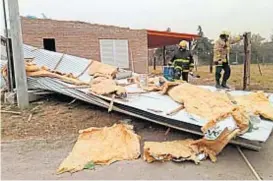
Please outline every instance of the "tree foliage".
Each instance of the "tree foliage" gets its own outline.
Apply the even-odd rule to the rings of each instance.
[[[269,41],[264,41],[267,39],[263,38],[260,34],[252,34],[251,39],[251,62],[254,63],[273,63],[273,40],[271,37],[271,40]],[[237,53],[237,57],[238,63],[243,63],[244,59],[244,50],[243,46],[245,46],[241,43],[242,44],[237,44],[232,46],[230,58],[231,63],[236,61],[236,55]]]
[[[273,32],[268,41],[259,34],[252,34],[251,39],[251,63],[273,63]],[[194,42],[192,53],[198,56],[198,60],[199,64],[209,64],[213,57],[213,41],[206,36],[200,24],[197,29],[197,34],[201,37]],[[244,48],[243,41],[240,42],[231,46],[230,63],[235,62],[239,63],[239,64],[243,63],[244,59]],[[163,48],[157,48],[154,55],[157,61],[157,65],[163,65]],[[166,46],[166,52],[165,50],[166,58],[168,62],[173,55],[177,45]],[[170,32],[172,28],[168,27],[166,31]]]
[[[208,39],[205,35],[201,26],[199,25],[197,29],[197,34],[201,37],[196,41],[196,45],[193,51],[193,53],[197,55],[200,63],[203,64],[209,64],[211,57],[212,59],[213,47],[212,40]]]

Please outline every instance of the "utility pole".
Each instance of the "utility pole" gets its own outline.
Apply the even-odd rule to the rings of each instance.
[[[8,1],[8,5],[10,24],[10,35],[12,43],[14,65],[15,77],[17,100],[18,107],[22,109],[26,108],[29,106],[29,102],[28,91],[26,75],[24,58],[23,51],[22,32],[21,27],[21,23],[19,11],[18,0],[10,0]]]

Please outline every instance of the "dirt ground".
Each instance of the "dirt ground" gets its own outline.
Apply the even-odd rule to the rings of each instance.
[[[114,163],[109,166],[96,166],[96,170],[85,170],[72,174],[67,173],[56,176],[55,172],[61,162],[68,154],[76,141],[78,134],[78,130],[93,126],[97,127],[110,126],[122,119],[131,119],[136,133],[140,135],[142,144],[145,141],[159,141],[189,138],[197,138],[192,135],[172,129],[166,137],[165,133],[168,128],[120,114],[116,113],[107,113],[107,110],[78,101],[71,103],[72,99],[67,97],[56,95],[40,102],[32,103],[30,109],[22,112],[20,115],[7,113],[2,113],[1,118],[1,131],[2,135],[1,144],[1,179],[8,179],[78,179],[165,179],[256,179],[253,175],[234,146],[230,145],[225,148],[218,157],[217,163],[213,163],[208,160],[202,161],[200,165],[196,165],[192,162],[175,163],[171,162],[159,163],[146,163],[140,158],[134,161],[121,161]],[[243,150],[246,155],[257,171],[263,179],[273,179],[273,142],[271,136],[260,152],[248,150]],[[1,110],[5,110],[20,111],[15,108],[5,105],[1,105]]]
[[[29,109],[23,112],[19,115],[4,113],[2,115],[2,140],[19,139],[29,139],[38,138],[49,139],[59,137],[64,137],[68,135],[73,135],[77,134],[79,130],[84,129],[90,127],[97,127],[110,126],[115,123],[119,120],[122,119],[122,115],[113,113],[105,114],[105,110],[101,110],[101,108],[79,101],[75,101],[71,98],[60,95],[55,95],[47,100],[43,100],[39,102],[32,103]],[[12,107],[4,105],[3,104],[1,110],[7,110],[18,111],[16,107]]]

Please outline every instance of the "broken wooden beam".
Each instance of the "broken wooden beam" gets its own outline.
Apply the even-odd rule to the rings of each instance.
[[[179,111],[184,109],[185,108],[183,104],[177,108],[173,110],[168,113],[166,114],[170,116],[171,116],[179,112]]]
[[[108,112],[111,112],[113,108],[114,101],[115,97],[115,94],[113,94],[112,97],[108,110]]]
[[[18,114],[18,115],[22,113],[20,112],[13,111],[1,110],[1,113],[5,113]]]

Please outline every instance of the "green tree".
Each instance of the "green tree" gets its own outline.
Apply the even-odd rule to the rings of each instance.
[[[205,64],[209,64],[210,60],[212,59],[213,47],[212,40],[208,39],[205,35],[201,26],[202,25],[198,25],[197,31],[200,38],[196,41],[196,45],[194,51],[193,49],[193,53],[197,55],[200,63]]]
[[[273,63],[273,36],[270,41],[265,41],[265,38],[258,34],[253,34],[251,38],[251,56],[252,54],[251,61],[253,63]],[[240,44],[236,44],[231,47],[230,62],[235,62],[236,60],[236,53],[237,55],[237,60],[239,64],[244,62],[244,46],[242,42]]]
[[[229,62],[230,60],[230,63],[237,62],[235,63],[242,64],[244,60],[244,47],[243,42],[239,43],[238,43],[231,46],[230,58]]]
[[[271,40],[272,41],[264,42],[261,46],[261,62],[264,63],[273,63],[273,41]]]
[[[262,51],[264,50],[263,45],[263,41],[266,39],[264,38],[259,34],[253,34],[251,37],[251,47],[252,63],[257,63],[261,60],[263,55],[266,52]]]
[[[202,25],[198,25],[198,29],[197,27],[198,34],[200,37],[204,37],[204,33],[201,26]]]
[[[156,57],[156,64],[159,65],[163,65],[163,47],[158,47],[160,48],[156,48],[154,56]],[[165,56],[166,62],[167,64],[169,60],[172,56],[174,51],[174,47],[176,46],[168,45],[170,46],[165,46],[165,52],[166,58]],[[171,28],[169,26],[166,30],[167,32],[171,32]]]

